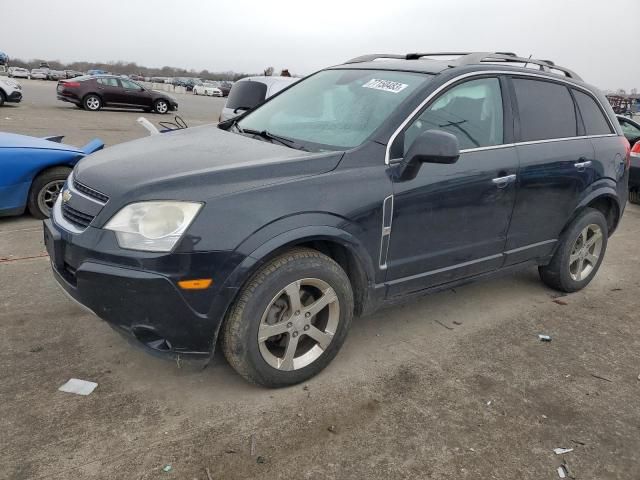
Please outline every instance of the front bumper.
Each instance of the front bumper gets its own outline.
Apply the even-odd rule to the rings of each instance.
[[[18,90],[17,90],[8,95],[6,101],[9,102],[17,103],[21,102],[21,101],[23,97],[22,92]]]
[[[67,294],[83,306],[140,345],[159,354],[210,355],[214,346],[218,328],[230,303],[235,295],[236,289],[211,287],[206,290],[189,292],[180,290],[176,283],[179,278],[198,278],[201,273],[194,264],[216,261],[211,255],[206,260],[199,254],[174,254],[156,258],[146,262],[141,257],[137,266],[111,263],[117,258],[108,253],[113,250],[105,236],[112,233],[89,227],[85,233],[91,238],[88,243],[100,243],[107,252],[91,251],[79,239],[86,234],[76,235],[61,228],[49,219],[43,222],[45,245],[50,256],[54,278]],[[155,265],[165,272],[142,269],[149,265]]]

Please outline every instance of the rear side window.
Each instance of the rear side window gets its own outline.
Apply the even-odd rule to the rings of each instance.
[[[593,98],[586,94],[578,90],[572,89],[577,104],[585,127],[586,135],[599,135],[610,134],[612,133],[611,128],[602,111]]]
[[[118,80],[115,78],[98,78],[97,80],[100,84],[113,87],[119,87]]]
[[[250,109],[263,102],[266,97],[267,87],[264,83],[251,81],[242,81],[236,83],[230,91],[227,102],[226,107],[231,109],[242,108]]]
[[[574,103],[567,87],[559,84],[543,81],[524,79],[513,79],[519,113],[521,141],[534,141],[559,138],[573,137],[577,135],[577,123]]]

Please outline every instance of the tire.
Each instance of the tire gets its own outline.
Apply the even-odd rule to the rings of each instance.
[[[640,204],[640,188],[636,188],[629,191],[629,202],[635,204]]]
[[[168,102],[163,99],[159,99],[154,102],[154,109],[156,113],[160,114],[164,114],[168,113],[170,108]]]
[[[51,212],[51,208],[66,179],[71,172],[71,168],[65,167],[54,167],[38,174],[32,183],[28,198],[28,209],[32,216],[38,219],[48,218]]]
[[[1,89],[0,92],[0,107],[3,106],[6,100],[6,98],[5,94]]]
[[[545,284],[554,289],[569,293],[580,290],[589,284],[596,274],[604,258],[608,239],[608,228],[606,219],[600,211],[590,208],[585,208],[566,230],[561,237],[556,251],[549,265],[539,267],[539,273],[542,280]]]
[[[85,96],[83,100],[83,105],[84,109],[91,111],[99,111],[102,107],[102,101],[100,97],[94,94],[90,94]]]
[[[302,248],[297,248],[283,254],[270,261],[254,274],[243,288],[228,314],[221,332],[222,349],[229,364],[242,376],[249,381],[266,387],[275,388],[297,384],[314,376],[326,367],[336,355],[345,339],[353,317],[353,294],[348,277],[339,265],[328,257],[314,250]],[[312,332],[320,338],[324,345],[312,338],[306,331]],[[304,312],[313,305],[320,307],[318,311]],[[287,358],[287,346],[298,346],[289,350],[294,353]],[[325,303],[319,306],[315,302],[322,297]],[[258,338],[260,333],[267,335],[263,341]],[[294,299],[296,294],[300,304],[297,308]],[[264,334],[269,328],[274,335]]]
[[[197,91],[195,90],[197,89],[193,89],[193,93],[194,95],[198,95]]]
[[[76,108],[77,107],[79,109],[84,109],[84,105],[82,104],[74,104]]]

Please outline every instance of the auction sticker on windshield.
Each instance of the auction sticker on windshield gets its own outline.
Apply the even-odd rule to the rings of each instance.
[[[394,93],[398,93],[409,86],[403,83],[385,80],[379,79],[371,79],[361,87],[374,89]]]

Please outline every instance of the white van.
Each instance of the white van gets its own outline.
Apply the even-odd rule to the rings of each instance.
[[[276,76],[256,76],[243,78],[235,82],[229,93],[226,104],[221,113],[219,121],[225,121],[235,117],[251,109],[260,104],[270,97],[301,79],[298,78]]]

